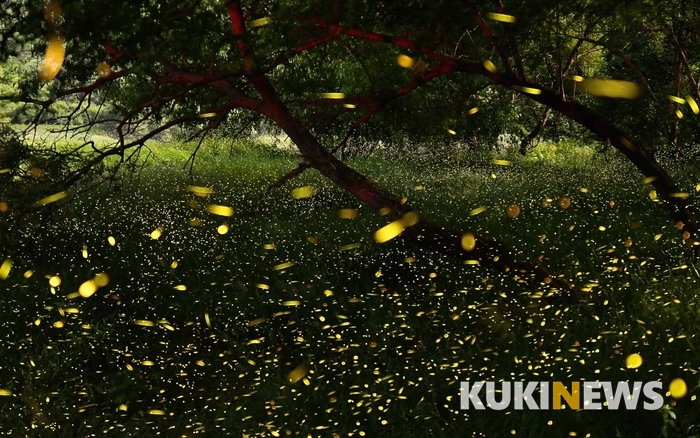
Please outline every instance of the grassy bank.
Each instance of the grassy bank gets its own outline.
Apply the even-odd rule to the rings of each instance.
[[[386,221],[309,170],[283,188],[267,192],[267,186],[296,165],[295,158],[269,148],[242,144],[232,150],[225,145],[210,145],[199,152],[193,176],[181,168],[189,155],[181,145],[153,146],[157,160],[111,193],[95,192],[78,196],[71,208],[57,209],[47,222],[28,224],[25,256],[17,258],[8,278],[0,284],[5,305],[0,308],[0,390],[0,435],[19,436],[95,436],[367,436],[372,437],[497,436],[681,436],[699,433],[697,390],[698,274],[662,204],[650,200],[649,189],[629,166],[612,156],[597,158],[547,147],[508,166],[494,165],[490,157],[443,160],[428,159],[356,160],[352,165],[402,196],[424,216],[445,225],[489,234],[572,280],[595,296],[597,305],[550,306],[508,277],[424,251],[395,239],[379,246],[371,237]],[[459,381],[543,380],[662,381],[665,391],[676,377],[685,380],[689,394],[678,400],[668,395],[661,411],[460,411]],[[87,299],[75,295],[82,283],[104,271],[110,282]],[[306,199],[291,199],[290,189],[312,185],[317,195]],[[685,189],[693,192],[697,176],[692,169],[677,173]],[[230,218],[207,212],[206,205],[230,206],[235,212]],[[627,368],[624,360],[633,353],[644,358],[640,368]],[[209,197],[196,196],[187,186],[212,188]],[[339,218],[340,208],[357,210],[355,219]],[[522,210],[516,218],[505,215],[511,203]]]

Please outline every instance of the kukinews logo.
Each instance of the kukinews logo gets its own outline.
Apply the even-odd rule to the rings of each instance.
[[[487,408],[495,410],[502,410],[510,408],[517,410],[543,410],[568,408],[572,409],[597,410],[605,409],[616,410],[620,409],[633,410],[639,409],[650,410],[659,410],[663,405],[662,382],[603,382],[597,381],[571,382],[567,384],[560,382],[484,382],[479,382],[461,382],[461,409],[466,410],[472,409],[483,410]]]

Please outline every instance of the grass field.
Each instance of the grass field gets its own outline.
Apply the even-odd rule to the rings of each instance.
[[[227,146],[212,144],[200,151],[193,178],[182,167],[189,154],[182,145],[154,145],[157,161],[110,193],[97,191],[77,197],[73,203],[25,224],[25,238],[7,279],[0,282],[3,304],[0,308],[0,436],[94,436],[339,436],[395,437],[512,436],[700,436],[698,399],[698,273],[675,225],[636,172],[618,158],[544,146],[525,161],[514,157],[511,166],[494,165],[489,157],[422,160],[373,158],[353,161],[352,165],[408,200],[420,214],[442,224],[491,235],[577,283],[591,294],[591,304],[551,306],[510,278],[428,252],[397,239],[378,245],[372,233],[387,223],[380,216],[309,170],[283,188],[266,192],[267,186],[296,165],[295,157],[261,146],[241,145],[230,155]],[[667,393],[661,411],[625,410],[461,411],[459,381],[661,381],[666,393],[672,380],[681,378],[689,392],[677,400]],[[87,299],[77,295],[82,283],[106,272],[110,281]],[[675,173],[685,190],[695,192],[698,170],[686,169]],[[290,190],[312,184],[316,196],[293,200]],[[235,213],[230,217],[209,213],[207,205],[230,206]],[[625,361],[632,353],[642,356],[641,367],[628,368]],[[211,188],[207,198],[187,190],[188,185]],[[509,204],[517,204],[522,212],[514,219],[505,215]],[[356,209],[356,219],[339,218],[339,209]]]

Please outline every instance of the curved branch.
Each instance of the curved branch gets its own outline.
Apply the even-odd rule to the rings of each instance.
[[[288,61],[298,55],[316,47],[334,40],[340,35],[340,32],[334,32],[310,41],[295,48],[289,52],[281,54],[274,58],[268,65],[261,69],[261,71],[267,73],[273,70],[278,66]]]
[[[306,162],[301,162],[297,167],[290,171],[285,174],[281,177],[274,183],[268,187],[268,191],[272,190],[272,189],[281,187],[288,181],[299,175],[311,166]]]
[[[530,145],[540,134],[542,130],[546,125],[552,110],[552,107],[547,107],[540,120],[527,136],[522,139],[519,147],[519,151],[522,155],[526,155],[528,149]]]
[[[700,85],[697,80],[693,77],[691,69],[690,64],[687,57],[687,53],[678,40],[676,33],[673,33],[673,42],[680,57],[680,59],[684,67],[688,80],[693,87],[693,89],[697,98],[700,99]]]
[[[663,168],[644,148],[641,142],[619,128],[605,118],[579,103],[574,101],[566,101],[550,90],[539,89],[537,85],[522,81],[511,75],[495,75],[487,71],[480,65],[467,65],[464,71],[472,73],[481,67],[483,76],[492,76],[495,82],[503,85],[538,89],[540,94],[524,93],[529,98],[549,107],[581,125],[598,136],[601,140],[608,141],[628,158],[641,172],[644,176],[652,179],[651,184],[668,206],[674,221],[682,224],[681,230],[689,233],[688,239],[697,236],[700,224],[694,213],[689,210],[690,195],[682,192],[675,182]]]
[[[345,164],[324,148],[302,122],[291,113],[265,75],[255,69],[256,63],[254,54],[244,39],[245,31],[242,12],[238,1],[230,1],[227,6],[231,20],[233,33],[237,40],[237,47],[248,69],[249,78],[265,102],[259,111],[279,125],[297,146],[306,162],[340,187],[351,193],[368,205],[378,210],[389,209],[388,218],[392,220],[398,220],[411,212],[411,208],[387,190],[375,184],[359,173]],[[552,296],[559,290],[565,291],[565,299],[577,300],[582,298],[581,291],[573,285],[553,275],[544,268],[532,262],[520,258],[515,250],[504,245],[487,236],[476,237],[476,245],[472,248],[465,249],[462,244],[463,232],[443,228],[429,221],[422,219],[402,232],[402,237],[411,241],[422,247],[465,260],[475,260],[483,265],[509,275],[513,275],[535,290],[549,289]],[[456,66],[451,62],[443,67],[449,71]]]
[[[474,16],[479,26],[486,37],[492,42],[502,61],[505,69],[509,73],[513,73],[507,56],[493,32],[481,15],[476,6],[471,0],[466,0],[467,6]],[[524,69],[521,73],[524,79]]]
[[[508,38],[508,42],[512,51],[516,66],[516,70],[519,78],[522,79],[527,79],[525,72],[523,61],[515,37],[514,33],[512,29],[509,25],[505,26],[505,31]],[[499,13],[505,13],[505,7],[502,0],[498,0],[499,8]]]
[[[494,83],[516,89],[531,99],[550,107],[570,119],[580,124],[603,140],[608,141],[628,158],[641,172],[644,176],[652,179],[651,183],[668,207],[675,222],[681,224],[681,230],[689,234],[687,241],[692,242],[700,229],[700,224],[694,213],[689,210],[690,195],[682,192],[675,182],[655,159],[646,151],[641,143],[606,119],[578,102],[565,100],[554,92],[543,88],[539,85],[517,78],[513,74],[489,71],[482,63],[455,59],[445,55],[439,55],[440,60],[450,69],[464,73],[475,74],[486,77]],[[416,44],[408,40],[395,38],[357,29],[345,29],[345,34],[372,41],[393,44],[398,46],[415,48]],[[617,50],[609,48],[597,41],[588,38],[572,36],[607,48],[612,51]],[[642,81],[649,87],[648,82],[630,61],[630,66],[639,74]],[[434,54],[430,49],[420,48],[423,52],[429,55]],[[616,53],[624,59],[628,60],[618,49]]]
[[[419,45],[413,41],[408,39],[396,37],[374,32],[362,30],[361,29],[342,26],[338,24],[332,23],[316,18],[309,18],[299,17],[300,20],[304,20],[314,24],[320,27],[330,29],[334,31],[348,36],[361,38],[369,41],[376,42],[387,43],[405,49],[420,52],[440,62],[445,62],[452,59],[450,56],[441,54],[427,47]]]

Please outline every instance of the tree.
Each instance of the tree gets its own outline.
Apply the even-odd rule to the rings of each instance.
[[[614,45],[621,38],[616,31],[619,20],[631,17],[648,27],[664,20],[643,8],[592,1],[567,2],[552,9],[542,2],[492,8],[469,1],[404,2],[396,1],[311,2],[278,0],[269,2],[211,1],[168,3],[39,2],[11,4],[0,19],[3,36],[0,45],[14,55],[38,46],[48,31],[51,36],[46,57],[63,65],[54,80],[41,87],[36,80],[25,84],[8,100],[34,106],[38,124],[48,109],[69,97],[77,98],[76,110],[64,117],[65,131],[87,132],[106,123],[116,123],[117,142],[102,146],[80,144],[71,157],[81,156],[55,177],[61,191],[88,177],[115,171],[102,165],[108,157],[117,156],[121,165],[134,159],[147,140],[172,127],[185,126],[199,139],[230,126],[244,127],[263,116],[293,141],[303,159],[299,167],[280,179],[280,185],[306,168],[313,168],[378,211],[384,212],[402,237],[428,249],[481,264],[516,277],[534,289],[564,290],[569,298],[581,299],[578,288],[490,237],[443,228],[412,211],[411,207],[344,163],[341,157],[380,139],[405,147],[412,142],[425,144],[448,135],[463,143],[493,139],[501,132],[533,126],[520,145],[524,152],[555,112],[559,121],[573,122],[623,153],[651,182],[691,244],[698,230],[698,221],[689,208],[689,199],[639,141],[624,130],[634,122],[625,118],[619,125],[609,112],[612,105],[617,114],[622,103],[600,104],[596,97],[582,96],[570,73],[607,74],[619,79],[638,78],[650,89],[650,80]],[[77,127],[73,121],[97,100],[109,99],[119,117],[100,119],[95,115]],[[688,37],[678,40],[676,71],[685,65],[688,79],[693,81],[693,66],[687,58]],[[602,84],[603,95],[628,86],[636,96],[639,90],[628,82]],[[621,61],[626,69],[618,75],[614,61],[603,62],[601,53]],[[648,99],[633,101],[634,112],[648,103]],[[41,98],[42,87],[55,90],[49,97]],[[12,165],[9,176],[17,176],[18,166]],[[595,95],[594,82],[583,83]],[[487,112],[488,124],[476,119]]]

